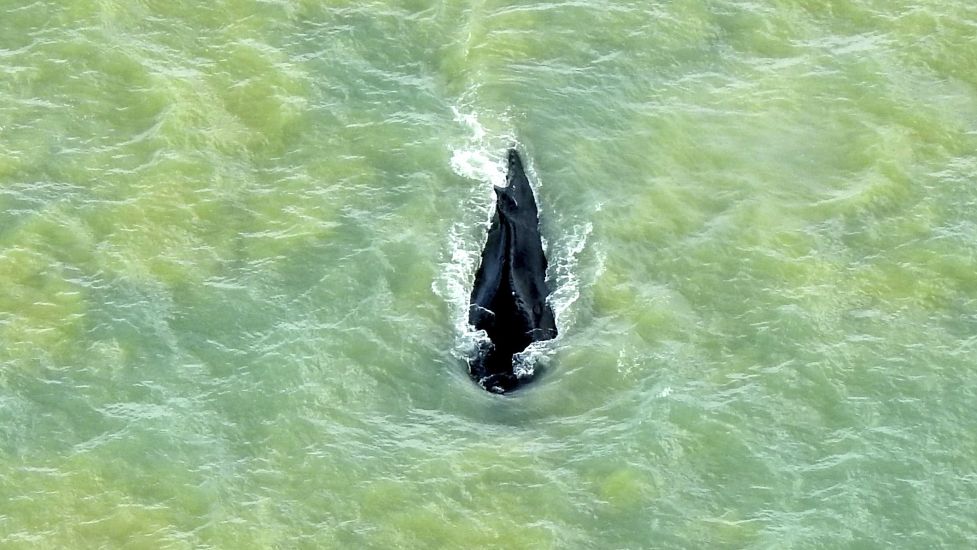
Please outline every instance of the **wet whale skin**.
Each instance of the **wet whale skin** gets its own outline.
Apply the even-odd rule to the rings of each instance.
[[[487,390],[497,393],[505,393],[517,387],[524,380],[517,374],[516,363],[522,359],[517,355],[533,342],[552,339],[558,335],[554,316],[547,299],[549,292],[545,279],[547,264],[539,232],[538,209],[518,152],[511,148],[507,153],[507,187],[495,187],[497,202],[471,295],[468,322],[477,330],[484,330],[489,340],[480,344],[469,360],[469,372],[473,379]]]

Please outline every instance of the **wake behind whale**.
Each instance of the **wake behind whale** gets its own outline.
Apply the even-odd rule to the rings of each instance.
[[[495,187],[497,202],[471,295],[469,310],[469,324],[476,330],[484,331],[488,339],[482,341],[468,361],[470,375],[482,388],[495,393],[504,393],[515,388],[525,377],[516,366],[522,359],[520,355],[531,343],[556,338],[557,332],[554,314],[547,300],[549,292],[545,279],[547,264],[539,232],[538,209],[519,154],[515,149],[509,149],[507,155],[507,187]]]

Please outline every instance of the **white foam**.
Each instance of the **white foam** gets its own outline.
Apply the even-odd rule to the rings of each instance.
[[[566,320],[565,315],[571,306],[579,297],[579,280],[575,272],[578,261],[578,255],[582,251],[593,228],[592,224],[587,222],[568,238],[564,246],[565,252],[556,258],[553,276],[553,290],[549,298],[550,304],[554,311],[558,327],[563,326]]]
[[[501,147],[492,147],[490,141],[487,137],[487,132],[475,113],[466,113],[455,107],[451,107],[456,121],[468,129],[470,133],[464,145],[452,151],[451,166],[453,171],[460,176],[477,181],[485,182],[491,185],[502,187],[506,187],[506,176]]]

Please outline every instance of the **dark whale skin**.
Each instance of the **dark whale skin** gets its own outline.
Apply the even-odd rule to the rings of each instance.
[[[507,187],[495,187],[497,202],[471,295],[469,311],[469,324],[477,330],[484,330],[490,341],[482,343],[468,361],[470,375],[482,388],[495,393],[504,393],[516,388],[521,382],[514,369],[515,355],[523,351],[533,342],[556,338],[557,330],[553,312],[547,300],[549,292],[545,279],[547,264],[539,231],[538,209],[518,152],[514,148],[507,151]]]

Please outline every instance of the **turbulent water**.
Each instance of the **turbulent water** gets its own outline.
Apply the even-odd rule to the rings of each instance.
[[[977,543],[977,7],[972,0],[727,0],[458,2],[0,0],[0,547],[10,548],[974,548]],[[467,301],[507,146],[523,150],[539,200],[560,337],[533,351],[537,380],[509,396],[490,395],[470,382],[463,359],[474,338],[466,326]]]

